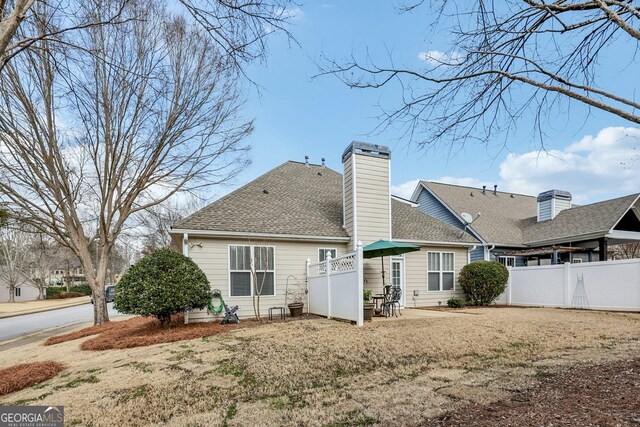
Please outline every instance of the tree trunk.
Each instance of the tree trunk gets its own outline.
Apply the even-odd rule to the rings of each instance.
[[[15,301],[15,286],[11,285],[9,287],[9,301],[7,302],[14,303]]]

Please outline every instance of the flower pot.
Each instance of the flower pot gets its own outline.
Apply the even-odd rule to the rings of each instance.
[[[303,313],[303,311],[304,303],[300,302],[297,302],[293,303],[287,304],[290,311],[290,316],[293,317],[301,317]]]
[[[373,313],[375,308],[375,304],[373,303],[364,303],[364,320],[372,320]]]

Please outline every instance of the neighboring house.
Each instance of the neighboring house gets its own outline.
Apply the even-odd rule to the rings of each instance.
[[[15,296],[14,301],[17,302],[33,301],[38,299],[39,291],[35,283],[26,275],[21,275],[20,284],[15,289]],[[8,302],[10,298],[9,286],[6,275],[0,273],[0,303]]]
[[[343,175],[322,165],[289,161],[175,224],[171,231],[173,244],[197,263],[207,275],[212,287],[220,289],[226,302],[231,305],[239,305],[241,316],[253,315],[251,296],[256,278],[263,287],[261,295],[261,312],[266,313],[269,307],[284,306],[286,290],[305,285],[307,260],[314,262],[323,261],[329,252],[333,258],[355,250],[359,241],[366,245],[381,239],[412,243],[421,247],[421,251],[385,259],[386,283],[400,285],[403,290],[403,303],[407,306],[422,306],[444,304],[453,295],[462,295],[457,285],[457,277],[461,268],[469,262],[469,251],[482,244],[480,240],[450,224],[419,211],[417,204],[390,195],[390,151],[387,147],[355,142],[348,146],[342,157]],[[378,293],[382,291],[381,258],[364,260],[364,287]],[[188,314],[189,322],[211,319],[205,311],[195,311]],[[250,268],[252,258],[258,267],[254,278]]]
[[[571,193],[558,190],[552,190],[541,193],[537,197],[498,191],[496,187],[491,190],[425,181],[421,181],[414,192],[412,199],[421,211],[470,233],[483,243],[471,251],[471,260],[497,260],[509,266],[519,266],[573,262],[586,262],[609,259],[607,246],[640,241],[640,193],[582,206],[573,206]],[[462,217],[467,212],[474,220],[468,225]]]

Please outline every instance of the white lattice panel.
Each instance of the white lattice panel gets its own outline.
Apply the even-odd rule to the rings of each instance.
[[[355,255],[347,255],[342,257],[331,260],[331,273],[338,273],[351,272],[356,270],[357,266],[357,261]]]

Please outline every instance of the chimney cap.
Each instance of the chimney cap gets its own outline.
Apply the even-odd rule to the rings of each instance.
[[[537,197],[537,202],[541,202],[552,199],[562,199],[572,201],[572,196],[570,192],[562,190],[558,190],[554,189],[540,193]]]
[[[343,163],[351,154],[358,154],[387,159],[391,159],[391,151],[389,147],[385,146],[356,141],[353,141],[345,150],[342,156]]]

